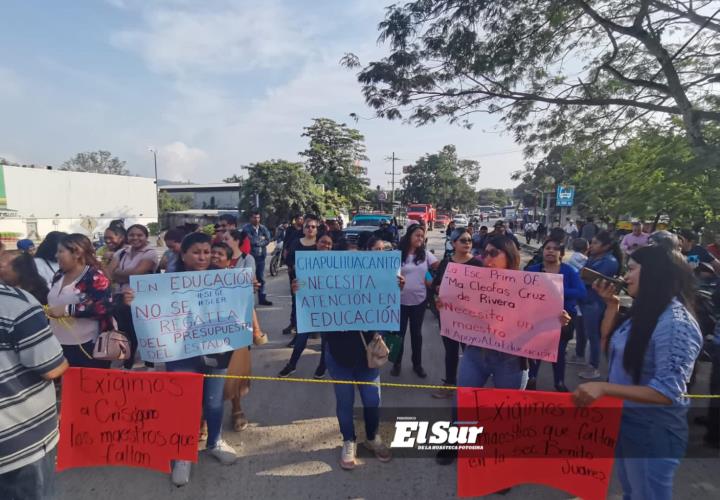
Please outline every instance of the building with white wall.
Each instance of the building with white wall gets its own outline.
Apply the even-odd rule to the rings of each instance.
[[[6,244],[17,238],[41,239],[50,231],[57,230],[72,233],[82,233],[90,237],[104,230],[113,219],[124,219],[127,226],[134,223],[149,224],[158,220],[155,180],[150,178],[65,171],[0,165],[0,235]]]

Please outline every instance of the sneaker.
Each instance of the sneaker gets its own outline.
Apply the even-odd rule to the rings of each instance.
[[[187,485],[189,483],[191,468],[191,462],[189,461],[179,460],[174,462],[171,476],[171,480],[174,485],[179,487]]]
[[[289,365],[286,365],[278,374],[279,377],[284,378],[288,377],[290,375],[296,371],[296,368]]]
[[[525,390],[536,390],[537,386],[537,379],[535,378],[530,378],[527,383],[526,386]]]
[[[234,448],[233,448],[221,439],[217,442],[215,447],[208,449],[209,453],[218,460],[221,464],[226,465],[231,465],[235,463],[237,459],[237,454]]]
[[[583,379],[589,379],[589,380],[601,378],[601,374],[599,370],[592,368],[578,374],[579,377]]]
[[[568,388],[566,386],[564,382],[561,382],[555,385],[555,390],[558,392],[570,392]]]
[[[390,451],[384,444],[380,436],[378,435],[371,441],[369,440],[365,441],[364,446],[369,450],[374,453],[376,457],[379,461],[384,463],[388,462],[392,459],[392,455]]]
[[[282,334],[285,335],[290,335],[295,333],[296,331],[295,327],[294,327],[291,325],[288,326],[282,330]]]
[[[422,366],[415,366],[417,367],[413,367],[413,371],[421,378],[425,378],[427,377],[427,373],[426,372],[423,368]]]
[[[451,399],[454,395],[453,389],[437,389],[431,393],[431,397],[438,399]],[[455,387],[444,382],[443,387]]]
[[[259,300],[259,305],[266,306],[272,306],[273,304],[272,302],[267,300],[268,299],[261,299],[263,300]]]
[[[580,357],[575,354],[574,354],[566,361],[568,364],[585,365],[586,363],[585,359],[584,357]]]
[[[391,375],[396,377],[400,375],[401,369],[401,365],[397,364],[394,364],[392,369],[390,373]]]
[[[326,369],[323,367],[318,367],[315,371],[313,378],[316,379],[322,379],[324,378],[326,373]]]
[[[347,470],[351,470],[355,468],[356,462],[356,445],[355,441],[348,440],[343,442],[343,447],[341,453],[340,464],[341,468]]]

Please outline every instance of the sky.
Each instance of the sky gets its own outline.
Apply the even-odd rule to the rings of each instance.
[[[396,170],[426,154],[438,151],[446,144],[455,144],[460,157],[479,161],[482,169],[478,188],[512,188],[511,173],[524,167],[520,148],[498,123],[498,118],[477,113],[472,130],[443,122],[420,127],[372,117],[372,111],[365,105],[354,71],[338,64],[344,53],[354,52],[364,63],[381,58],[388,50],[377,42],[377,26],[391,0],[75,0],[71,2],[3,0],[0,10],[4,22],[0,37],[0,156],[20,163],[58,166],[78,152],[106,149],[123,160],[134,175],[153,176],[153,147],[158,153],[159,179],[215,183],[233,174],[241,174],[240,166],[271,159],[301,160],[297,153],[307,148],[307,139],[300,135],[313,118],[326,117],[359,129],[364,136],[369,160],[366,164],[372,186],[389,187],[390,155],[396,153]],[[349,115],[356,112],[362,118],[356,123]]]

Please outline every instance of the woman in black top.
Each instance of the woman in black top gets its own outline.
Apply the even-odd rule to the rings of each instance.
[[[295,252],[300,251],[316,250],[319,221],[310,215],[304,218],[303,233],[303,237],[294,239],[290,244],[286,259],[286,263],[288,267],[288,272],[291,284],[295,277]],[[295,295],[291,293],[292,309],[291,307],[290,329],[283,330],[283,334],[289,334],[296,330],[297,326],[296,317],[296,304]],[[295,339],[292,340],[289,346],[294,345]]]
[[[473,242],[471,233],[465,228],[460,228],[450,233],[449,240],[454,250],[452,255],[441,262],[432,284],[431,289],[435,296],[435,302],[439,311],[442,307],[442,303],[439,297],[440,287],[449,262],[477,267],[482,267],[482,262],[474,258],[472,251]],[[440,335],[445,349],[445,377],[443,381],[446,386],[457,386],[457,373],[460,347],[465,347],[456,340]],[[455,394],[450,390],[440,389],[430,394],[435,398],[444,399],[452,398]]]

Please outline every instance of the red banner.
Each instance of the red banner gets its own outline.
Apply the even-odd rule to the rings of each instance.
[[[170,473],[170,460],[180,459],[197,462],[198,438],[201,415],[203,375],[188,373],[132,372],[117,370],[70,368],[63,377],[57,471],[77,467],[115,465],[147,468]]]
[[[483,426],[483,432],[476,443],[483,446],[482,451],[460,451],[458,462],[458,495],[462,497],[487,495],[521,483],[537,483],[557,488],[587,500],[605,499],[611,478],[623,401],[613,398],[602,398],[590,406],[581,408],[574,405],[570,393],[463,388],[458,390],[458,421]]]

